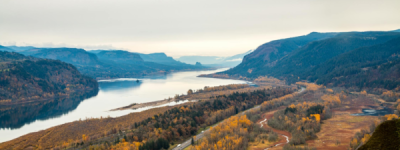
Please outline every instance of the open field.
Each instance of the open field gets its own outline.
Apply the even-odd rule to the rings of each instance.
[[[331,119],[325,120],[321,127],[321,131],[317,133],[317,139],[307,141],[308,147],[314,147],[318,149],[331,150],[344,149],[348,149],[350,141],[354,137],[355,133],[360,131],[363,129],[369,129],[369,126],[376,120],[380,120],[375,116],[352,116],[349,112],[343,111],[337,111]]]
[[[307,141],[308,147],[314,147],[318,149],[336,150],[339,149],[346,149],[350,148],[349,143],[356,133],[362,130],[369,130],[369,126],[375,122],[373,121],[379,121],[379,118],[376,116],[354,116],[350,114],[356,113],[360,113],[363,108],[380,107],[379,102],[368,96],[358,95],[352,95],[347,98],[342,100],[342,104],[339,108],[333,109],[333,118],[323,121],[321,128],[321,131],[317,133],[317,139]]]
[[[321,130],[317,133],[315,139],[307,140],[306,144],[297,146],[300,147],[306,146],[310,148],[333,150],[342,149],[347,149],[351,146],[348,145],[356,133],[362,130],[369,130],[369,126],[375,122],[379,121],[379,116],[355,116],[350,114],[358,113],[362,113],[362,109],[368,108],[373,109],[380,109],[382,108],[381,104],[383,103],[368,95],[350,94],[346,97],[342,97],[341,100],[342,104],[338,107],[332,109],[333,117],[329,119],[325,120],[321,122]],[[270,150],[278,150],[283,149],[284,144],[274,147],[270,147],[279,143],[286,143],[284,137],[283,139],[281,135],[287,135],[291,139],[289,132],[275,129],[272,128],[273,131],[279,134],[280,136],[280,142],[270,143],[267,142],[263,143],[250,143],[250,147],[247,149],[254,150],[263,150],[267,148]],[[265,118],[269,120],[274,114],[277,110],[281,110],[287,107],[280,107],[278,109],[264,113],[259,121],[263,120]],[[303,95],[302,98],[310,100],[321,97],[322,93],[316,92],[311,95],[309,94]],[[271,128],[266,124],[264,124],[263,128]]]

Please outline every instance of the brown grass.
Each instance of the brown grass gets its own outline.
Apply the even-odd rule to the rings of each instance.
[[[316,134],[318,138],[314,140],[307,141],[308,147],[315,147],[318,149],[326,149],[330,150],[330,149],[334,150],[339,149],[348,149],[350,141],[354,137],[355,133],[360,131],[363,129],[369,129],[369,127],[375,120],[379,120],[378,117],[372,116],[353,116],[348,112],[343,112],[337,111],[333,118],[324,121],[321,127],[321,131]]]
[[[321,127],[321,131],[316,134],[318,138],[314,140],[307,141],[308,147],[314,147],[318,149],[336,150],[339,149],[348,149],[349,147],[350,140],[354,137],[355,133],[361,131],[362,129],[369,130],[369,126],[375,121],[380,120],[375,116],[355,116],[349,115],[355,113],[360,113],[362,108],[365,108],[371,106],[380,106],[372,98],[361,95],[352,95],[347,98],[342,100],[342,106],[333,110],[334,114],[332,118],[324,121]]]
[[[349,115],[355,113],[361,113],[362,108],[367,108],[371,106],[379,106],[379,102],[370,97],[362,95],[348,95],[347,98],[342,98],[342,104],[340,107],[333,109],[333,117],[327,120],[323,120],[321,127],[321,131],[316,134],[318,138],[313,140],[309,140],[306,142],[308,147],[315,147],[316,149],[331,150],[348,149],[350,141],[354,136],[356,132],[363,130],[369,130],[369,126],[375,121],[380,120],[375,116],[355,116]],[[277,143],[269,143],[264,145],[258,144],[251,145],[249,149],[255,150],[259,150],[264,149],[273,145]],[[317,92],[310,97],[310,95],[303,95],[303,98],[311,100],[322,96],[321,92]],[[264,113],[262,118],[270,119],[277,110]],[[290,135],[288,132],[279,130],[273,129],[273,131],[279,134]],[[267,150],[278,150],[282,149],[284,145],[281,145],[277,147],[270,148]],[[265,128],[271,128],[267,125],[264,125]],[[297,147],[304,147],[304,145],[301,145]],[[283,109],[283,107],[276,110]]]

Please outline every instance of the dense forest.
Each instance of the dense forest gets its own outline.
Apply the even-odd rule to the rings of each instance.
[[[393,89],[399,86],[399,81],[398,58],[400,50],[398,43],[399,43],[400,32],[349,32],[347,33],[338,33],[331,37],[327,37],[323,39],[316,39],[308,43],[303,46],[299,46],[290,52],[286,50],[282,50],[285,54],[275,58],[274,55],[270,54],[264,58],[249,57],[256,54],[249,54],[241,64],[234,68],[224,72],[218,73],[222,75],[226,74],[233,77],[238,76],[251,78],[255,78],[266,75],[275,77],[287,81],[287,83],[292,83],[303,80],[317,81],[317,83],[332,86],[343,86],[357,90],[378,88]],[[277,41],[274,41],[263,45],[272,44]],[[263,49],[264,46],[260,46],[259,49]],[[260,53],[257,49],[254,53]],[[275,60],[273,63],[267,60]]]
[[[80,74],[80,73],[73,65],[62,62],[58,60],[36,59],[38,58],[29,57],[13,52],[0,52],[0,59],[1,63],[0,70],[0,95],[1,103],[4,104],[34,101],[42,99],[47,99],[56,97],[65,96],[78,91],[80,92],[85,91],[98,91],[98,86],[97,81],[89,77]]]

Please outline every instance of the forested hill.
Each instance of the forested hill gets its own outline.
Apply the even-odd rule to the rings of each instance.
[[[400,85],[400,37],[381,44],[356,49],[338,56],[317,66],[312,70],[303,76],[302,78],[307,78],[311,81],[317,81],[317,83],[338,86],[344,86],[348,87],[355,86],[359,88],[367,87],[374,88],[378,88],[393,89]]]
[[[267,67],[275,65],[277,61],[286,55],[312,41],[324,39],[335,36],[338,33],[323,33],[313,32],[307,35],[278,40],[272,41],[264,44],[260,46],[250,54],[246,55],[243,59],[242,63],[226,72],[227,73],[232,75],[235,74],[246,76],[252,75],[251,72],[258,70],[263,70]]]
[[[96,54],[98,57],[100,59],[108,61],[113,61],[116,63],[124,63],[131,64],[139,62],[143,62],[143,60],[140,56],[140,55],[134,53],[130,53],[126,51],[123,51],[119,50],[117,51],[102,51]]]
[[[13,52],[7,52],[1,51],[0,56],[0,104],[20,103],[36,101],[46,99],[50,99],[56,97],[65,96],[77,92],[91,91],[89,92],[98,91],[98,86],[97,81],[89,77],[80,74],[80,73],[73,65],[62,62],[58,60],[52,60],[29,57]]]
[[[51,59],[59,60],[75,65],[96,65],[100,64],[100,63],[96,55],[88,52],[82,49],[72,48],[34,48],[29,50],[21,51],[20,53],[40,58],[44,58]]]
[[[157,63],[169,65],[178,66],[190,66],[194,67],[191,65],[189,65],[175,60],[171,57],[168,56],[164,53],[152,53],[148,54],[136,53],[139,54],[144,61]]]
[[[331,37],[312,41],[287,53],[271,62],[266,57],[262,58],[258,57],[250,57],[257,54],[250,54],[246,56],[244,61],[239,66],[222,73],[232,75],[237,75],[254,78],[267,75],[276,77],[288,81],[288,83],[293,83],[300,80],[318,81],[320,84],[363,88],[374,87],[382,87],[390,89],[398,85],[397,82],[392,82],[397,73],[395,67],[391,67],[385,72],[380,71],[376,73],[377,70],[365,68],[367,66],[371,67],[371,62],[378,63],[374,65],[378,67],[385,64],[389,59],[394,63],[397,57],[391,57],[397,55],[399,42],[396,43],[398,37],[400,37],[400,33],[394,32],[349,32],[345,33],[338,33]],[[354,62],[350,64],[344,65],[344,63],[338,64],[332,62],[345,62],[346,59],[362,60],[362,62]],[[269,55],[270,60],[275,55]],[[378,54],[381,57],[373,57]],[[389,85],[390,81],[394,85]],[[353,82],[347,82],[351,80]]]

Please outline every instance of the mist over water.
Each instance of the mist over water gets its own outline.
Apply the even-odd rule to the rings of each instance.
[[[4,128],[0,129],[0,142],[8,141],[29,133],[38,131],[69,122],[87,118],[112,117],[116,117],[128,114],[134,112],[142,111],[151,108],[142,108],[134,110],[110,111],[109,110],[129,105],[133,103],[141,103],[162,100],[169,97],[173,97],[177,94],[184,94],[190,89],[197,89],[204,88],[204,86],[216,86],[221,85],[246,83],[246,81],[226,79],[204,78],[196,77],[201,74],[206,74],[223,71],[227,69],[217,69],[219,70],[205,71],[192,71],[174,73],[163,76],[139,79],[138,83],[136,78],[128,78],[105,80],[99,80],[99,90],[98,95],[82,100],[76,108],[72,107],[68,110],[55,116],[47,117],[43,117],[26,123],[21,127],[11,129],[9,128]],[[174,105],[174,102],[165,105]],[[184,103],[184,101],[179,103]]]

